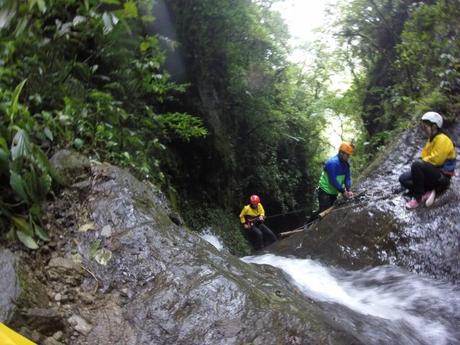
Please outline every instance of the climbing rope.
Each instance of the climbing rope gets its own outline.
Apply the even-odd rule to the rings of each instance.
[[[318,222],[322,219],[327,215],[334,211],[340,210],[356,206],[357,199],[366,193],[366,190],[359,192],[350,199],[341,199],[334,205],[320,213],[315,211],[309,218],[308,222],[302,226],[290,231],[280,233],[281,236],[287,236],[294,233],[300,232],[306,230],[314,223]],[[273,216],[278,216],[277,214]]]
[[[282,216],[286,216],[287,215],[301,212],[306,210],[306,207],[303,207],[303,208],[292,211],[289,212],[276,214],[264,217],[267,219],[274,218]]]

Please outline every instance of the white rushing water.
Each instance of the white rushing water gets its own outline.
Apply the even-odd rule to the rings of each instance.
[[[214,234],[210,228],[206,228],[201,232],[200,237],[206,241],[214,246],[217,250],[221,251],[225,248],[224,247],[220,238]]]
[[[314,260],[282,257],[270,254],[265,255],[246,257],[241,260],[249,263],[270,265],[279,268],[289,275],[295,285],[308,297],[321,302],[334,303],[344,306],[361,315],[358,323],[365,322],[366,318],[373,317],[372,326],[367,327],[367,332],[373,339],[366,338],[370,343],[381,344],[390,344],[386,338],[390,332],[393,336],[401,334],[397,344],[426,344],[447,345],[460,344],[459,334],[460,320],[460,289],[452,284],[437,281],[416,275],[393,266],[383,266],[370,269],[350,272],[338,270],[325,266]],[[388,331],[383,331],[377,326],[374,335],[372,329],[376,324],[388,327]]]

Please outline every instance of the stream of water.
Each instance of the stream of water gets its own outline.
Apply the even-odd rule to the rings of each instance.
[[[294,285],[308,297],[324,304],[327,313],[332,313],[331,317],[352,333],[365,344],[453,345],[460,344],[460,288],[447,282],[438,281],[411,273],[394,266],[381,266],[365,270],[351,271],[340,270],[325,266],[315,260],[280,257],[270,254],[241,258],[247,263],[271,265],[284,271],[289,277]]]

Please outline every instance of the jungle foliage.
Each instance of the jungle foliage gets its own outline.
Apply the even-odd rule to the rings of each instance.
[[[186,143],[193,138],[207,136],[207,131],[200,119],[185,112],[170,111],[163,105],[186,88],[171,81],[167,72],[162,69],[164,58],[156,36],[147,34],[145,28],[153,19],[149,14],[152,10],[150,2],[92,1],[60,1],[31,0],[3,2],[0,50],[0,115],[2,120],[0,126],[1,190],[1,229],[15,235],[30,248],[37,248],[36,239],[46,240],[46,234],[40,226],[41,204],[50,188],[52,172],[48,168],[47,156],[62,147],[72,147],[100,160],[108,160],[116,164],[131,167],[140,177],[149,177],[161,184],[166,179],[158,167],[161,154],[170,136]]]
[[[151,180],[162,188],[195,230],[213,226],[222,230],[221,236],[236,253],[245,254],[248,250],[240,234],[237,215],[250,194],[259,194],[266,209],[271,215],[299,209],[306,213],[314,208],[315,188],[328,145],[323,133],[329,115],[338,116],[342,124],[349,122],[359,134],[361,123],[366,131],[358,138],[354,166],[358,170],[367,164],[370,154],[388,141],[394,131],[406,127],[426,109],[438,110],[449,120],[456,118],[459,110],[459,3],[454,1],[350,0],[339,7],[340,18],[335,25],[343,49],[333,54],[324,49],[325,42],[307,48],[316,51],[316,61],[309,66],[298,66],[289,61],[288,31],[279,14],[272,10],[273,0],[234,1],[138,0],[3,0],[0,11],[0,187],[0,230],[18,238],[31,249],[47,239],[41,220],[41,204],[53,186],[53,173],[47,160],[57,149],[71,147],[97,160],[105,160],[131,169],[139,177]],[[330,77],[346,66],[352,70],[352,86],[344,92],[330,90]]]
[[[234,218],[233,228],[239,239],[237,213],[249,194],[258,193],[274,212],[308,204],[318,171],[321,148],[316,144],[324,121],[311,112],[310,99],[318,96],[318,86],[313,90],[302,70],[287,62],[286,29],[279,16],[270,10],[270,2],[226,1],[172,1],[167,3],[167,11],[174,21],[178,38],[165,37],[155,26],[155,14],[162,2],[107,0],[100,1],[44,0],[14,1],[2,1],[0,56],[1,117],[2,193],[1,224],[2,230],[16,236],[32,249],[47,236],[40,226],[41,204],[51,187],[52,174],[45,160],[59,148],[70,147],[99,160],[106,160],[132,169],[140,177],[150,179],[159,184],[186,214],[192,214],[191,223],[216,221],[195,214],[216,214],[216,212],[185,212],[197,204],[204,210],[211,209]],[[169,47],[183,53],[187,76],[181,84],[170,77],[176,71],[164,68]],[[21,156],[15,154],[14,147],[18,138],[25,144]]]
[[[175,184],[191,198],[211,207],[219,206],[238,214],[250,194],[260,194],[264,203],[273,214],[297,207],[310,206],[318,172],[321,167],[321,130],[324,124],[323,118],[314,113],[313,102],[327,88],[310,82],[310,76],[288,61],[287,30],[278,13],[270,10],[272,1],[195,1],[173,0],[167,2],[180,46],[181,57],[187,71],[189,86],[182,103],[192,112],[203,118],[211,134],[204,141],[194,142],[186,150],[180,145],[176,146],[179,157],[171,171],[187,171],[185,174],[172,173],[177,179]]]
[[[359,101],[361,114],[367,134],[365,140],[369,142],[368,154],[389,141],[394,131],[405,128],[420,117],[423,112],[433,110],[440,112],[448,124],[458,117],[460,110],[459,104],[460,66],[458,57],[460,47],[458,19],[460,5],[459,1],[437,0],[414,1],[400,0],[386,0],[382,1],[366,0],[352,0],[340,9],[341,15],[338,25],[341,30],[337,33],[343,44],[343,50],[350,65],[355,71],[353,86],[355,94]]]

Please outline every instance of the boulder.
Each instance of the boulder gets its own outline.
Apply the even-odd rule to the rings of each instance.
[[[69,186],[78,181],[79,179],[87,177],[87,174],[90,169],[90,162],[88,158],[76,152],[69,150],[61,150],[56,152],[50,160],[51,167],[53,172],[53,177],[59,183],[64,186]]]
[[[80,226],[66,230],[66,253],[78,251],[87,273],[79,287],[67,287],[80,290],[78,295],[91,294],[95,297],[91,305],[76,297],[73,309],[78,308],[78,320],[84,320],[85,327],[77,329],[67,341],[71,345],[122,344],[144,345],[157,344],[265,344],[359,344],[355,337],[325,314],[319,306],[291,287],[285,276],[277,269],[247,264],[231,254],[220,252],[213,246],[183,226],[176,224],[168,214],[169,207],[150,186],[137,180],[124,170],[104,164],[93,166],[93,182],[88,193],[81,201],[71,204],[75,214],[86,215],[87,218],[74,222],[81,224],[90,222],[94,225],[87,231],[79,231]],[[97,252],[102,251],[109,254],[104,260],[98,260]],[[103,236],[102,232],[110,224],[111,236]],[[76,327],[79,323],[74,318],[67,319]]]

